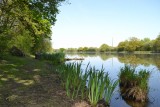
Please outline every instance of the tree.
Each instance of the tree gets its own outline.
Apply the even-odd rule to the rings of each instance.
[[[63,51],[64,53],[66,49],[64,48],[60,48],[59,51],[63,53]]]
[[[110,47],[106,44],[102,44],[99,48],[100,52],[105,52],[110,50]]]
[[[160,52],[160,35],[158,35],[158,36],[155,40],[154,44],[153,45],[153,50],[156,52]]]
[[[61,2],[66,1],[64,0],[0,0],[0,39],[4,41],[2,42],[1,40],[0,45],[0,52],[2,52],[7,51],[9,47],[10,41],[16,38],[20,40],[22,37],[20,36],[26,36],[21,32],[26,32],[23,30],[26,30],[27,31],[29,36],[31,36],[33,45],[32,48],[32,50],[36,50],[37,46],[39,46],[40,42],[45,41],[44,43],[50,44],[49,42],[51,31],[51,25],[53,25],[55,23],[56,19],[56,14],[58,14],[58,7],[59,7]],[[15,44],[10,44],[13,45]]]
[[[126,45],[125,49],[130,52],[132,52],[138,50],[139,50],[140,46],[141,48],[140,40],[139,39],[135,37],[131,37]]]
[[[95,47],[89,47],[87,51],[90,52],[96,52],[97,50],[97,48]]]
[[[125,42],[120,42],[118,45],[118,51],[125,51],[126,43],[127,45],[128,41],[123,41]]]
[[[141,46],[141,51],[151,51],[151,50],[153,46],[153,45],[150,39],[148,38],[143,38],[145,39],[141,40],[142,48]]]
[[[9,41],[10,47],[11,48],[14,46],[21,50],[25,53],[27,54],[31,53],[31,50],[33,46],[33,41],[32,43],[33,37],[31,37],[29,31],[25,30],[22,31],[22,32],[14,36],[10,42]]]
[[[76,50],[79,52],[83,52],[83,47],[80,47]]]

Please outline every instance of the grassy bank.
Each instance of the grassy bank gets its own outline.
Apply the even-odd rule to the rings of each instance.
[[[73,103],[70,99],[66,96],[65,91],[61,85],[59,77],[55,72],[55,67],[51,65],[48,61],[38,60],[35,59],[31,57],[19,58],[20,57],[6,56],[4,58],[0,60],[0,106],[3,107],[18,107],[22,106],[29,107],[33,106],[40,107],[44,106],[47,107],[52,107],[50,106],[57,107],[71,107]]]

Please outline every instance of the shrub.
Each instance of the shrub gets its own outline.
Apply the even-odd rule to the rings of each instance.
[[[65,60],[65,54],[63,53],[50,53],[52,54],[46,53],[39,53],[35,54],[35,59],[46,60],[48,60],[54,63],[55,64],[63,63]]]

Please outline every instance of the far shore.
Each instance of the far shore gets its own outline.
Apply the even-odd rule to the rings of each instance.
[[[64,53],[69,53],[82,54],[160,54],[160,52],[146,51],[136,51],[132,52],[124,51],[119,52],[115,51],[101,52],[79,52],[75,51],[77,52],[66,52]]]

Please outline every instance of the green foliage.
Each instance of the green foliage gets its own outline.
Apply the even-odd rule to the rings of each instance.
[[[123,41],[118,44],[117,51],[126,51],[130,52],[139,51],[152,51],[154,41],[149,39],[150,38],[145,38],[142,40],[139,39],[135,37],[132,37],[128,40]]]
[[[64,62],[65,60],[65,54],[63,53],[43,53],[39,54],[39,59],[43,60],[47,60],[50,61],[54,64],[59,64]]]
[[[89,47],[87,51],[90,52],[96,52],[98,49],[95,47]]]
[[[40,17],[46,19],[52,24],[54,24],[54,23],[56,20],[56,15],[59,11],[57,7],[60,6],[60,3],[66,0],[28,0],[28,2],[31,10],[32,8],[33,12],[33,16],[34,14],[35,18],[39,18]]]
[[[90,69],[89,79],[88,84],[88,97],[90,102],[92,106],[96,106],[97,102],[101,99],[103,98],[103,94],[105,89],[105,84],[108,77],[108,75],[106,75],[104,76],[104,71],[103,67],[100,71],[95,69],[95,67],[91,68]]]
[[[106,103],[109,104],[110,102],[110,100],[117,85],[118,85],[118,81],[114,81],[110,79],[108,73],[105,74],[104,71],[103,66],[101,70],[96,70],[94,66],[93,68],[90,68],[89,70],[89,74],[88,87],[87,85],[88,89],[88,97],[90,102],[92,106],[96,106],[99,100],[100,101],[101,99],[105,99]]]
[[[59,51],[61,52],[65,52],[65,49],[64,48],[60,48]]]
[[[153,50],[156,52],[160,52],[160,35],[158,35],[158,36],[155,40],[153,46]]]
[[[114,81],[109,78],[107,78],[106,87],[104,95],[105,96],[105,100],[107,103],[108,104],[109,104],[115,89],[119,82],[118,80]]]
[[[77,49],[75,48],[70,48],[66,49],[66,52],[77,52]]]
[[[145,70],[140,70],[137,74],[135,69],[136,68],[134,68],[129,65],[125,65],[125,67],[120,69],[121,73],[120,71],[119,77],[121,82],[120,83],[126,87],[140,86],[139,87],[142,88],[146,89],[147,86],[143,87],[141,87],[142,83],[143,84],[147,85],[147,81],[150,74],[151,73]]]
[[[83,47],[80,47],[76,50],[79,52],[83,52]]]
[[[85,78],[82,79],[83,75],[82,76],[81,63],[80,64],[76,63],[69,63],[71,64],[64,65],[61,69],[62,73],[61,71],[61,76],[63,81],[62,81],[64,85],[63,86],[65,87],[67,94],[67,96],[71,97],[73,100],[73,98],[77,98],[79,93],[80,93],[81,90],[84,90],[85,87],[84,82],[85,84],[85,79],[86,79],[88,78],[83,79]]]
[[[7,39],[11,36],[9,35],[6,36],[7,33],[3,33],[5,34],[0,34],[0,56],[4,55],[8,50],[9,46],[9,40],[11,39]]]
[[[127,44],[126,45],[125,50],[130,51],[128,52],[132,52],[138,50],[141,45],[140,44],[140,40],[139,39],[135,37],[131,37]]]
[[[122,97],[136,101],[138,101],[143,102],[147,100],[148,84],[148,79],[150,74],[151,73],[145,70],[141,70],[137,73],[135,69],[136,68],[134,68],[129,65],[125,65],[125,67],[120,69],[120,71],[121,71],[119,75],[120,81],[120,85]]]
[[[51,39],[45,38],[43,36],[38,39],[40,40],[37,40],[36,44],[35,42],[33,49],[32,47],[32,52],[35,53],[48,53],[46,52],[50,53],[53,52],[52,45],[51,41],[49,40]]]
[[[24,31],[21,32],[21,34],[15,35],[11,41],[10,42],[10,47],[14,46],[21,50],[25,53],[27,54],[28,52],[28,54],[31,53],[31,50],[33,46],[33,42],[31,41],[33,41],[33,37],[30,36],[29,31],[24,30]]]
[[[128,41],[123,41],[125,42],[120,42],[118,45],[118,51],[125,51],[125,48]]]
[[[83,99],[85,98],[85,99],[87,98],[90,102],[92,106],[96,106],[98,102],[99,101],[105,98],[108,105],[109,103],[111,98],[113,94],[114,90],[116,87],[118,83],[118,81],[114,81],[109,78],[108,74],[104,73],[104,71],[103,66],[101,70],[94,69],[96,68],[94,67],[92,67],[88,68],[89,64],[87,66],[85,70],[84,71],[81,69],[82,63],[70,63],[62,66],[59,71],[61,76],[63,85],[65,88],[68,96],[72,98],[76,98],[79,97]]]
[[[105,52],[110,50],[110,47],[106,44],[102,44],[99,48],[100,52]]]
[[[12,46],[16,45],[23,50],[28,53],[31,49],[30,48],[32,47],[32,52],[35,53],[40,51],[42,52],[47,52],[51,50],[51,44],[50,40],[51,36],[51,25],[52,23],[53,25],[56,20],[56,14],[58,14],[58,8],[61,2],[66,1],[64,0],[4,0],[0,2],[0,39],[4,41],[2,42],[1,40],[0,45],[0,52],[3,51],[7,51],[9,48],[8,44]],[[16,40],[16,43],[13,41]],[[21,42],[26,41],[23,43]],[[43,51],[42,50],[43,47]]]
[[[95,47],[80,47],[76,50],[79,52],[96,52],[98,49]],[[75,49],[74,48],[74,50],[75,50]]]

